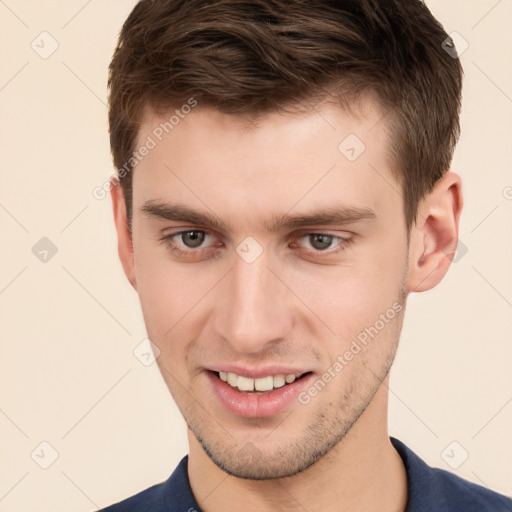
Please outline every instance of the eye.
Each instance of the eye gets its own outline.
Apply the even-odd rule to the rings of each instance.
[[[352,239],[323,233],[308,233],[300,236],[299,238],[306,241],[306,247],[314,252],[326,252],[328,255],[342,250],[352,242]],[[334,246],[335,250],[327,250]]]
[[[209,238],[215,238],[203,230],[187,230],[165,235],[160,238],[160,241],[166,245],[171,251],[181,255],[185,253],[199,252],[207,248],[203,245]]]
[[[334,240],[334,236],[322,234],[314,234],[310,234],[305,237],[314,249],[322,251],[329,248],[332,244]]]
[[[207,234],[202,231],[192,230],[194,231],[188,231],[177,234],[178,237],[181,238],[181,242],[188,248],[197,248],[203,243],[206,238]]]
[[[178,257],[189,258],[198,261],[197,258],[205,259],[205,251],[215,250],[219,248],[224,244],[217,237],[203,230],[189,229],[189,230],[168,234],[161,237],[160,240],[168,249]],[[321,233],[310,233],[295,236],[294,241],[289,244],[289,247],[295,249],[303,249],[305,253],[309,253],[312,257],[316,256],[319,257],[332,255],[345,250],[352,241],[352,237],[347,238],[336,235]],[[215,258],[221,255],[217,254]]]

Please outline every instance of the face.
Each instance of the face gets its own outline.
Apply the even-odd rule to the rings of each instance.
[[[210,458],[223,470],[242,478],[261,479],[292,475],[312,465],[343,439],[371,401],[389,370],[397,347],[404,309],[408,246],[401,195],[389,164],[386,126],[378,109],[369,100],[360,116],[352,116],[329,104],[307,114],[291,115],[271,114],[253,123],[198,106],[160,140],[154,135],[169,116],[160,117],[147,109],[140,129],[137,148],[152,138],[156,144],[133,170],[133,283],[139,294],[149,338],[159,348],[158,366],[189,427]]]

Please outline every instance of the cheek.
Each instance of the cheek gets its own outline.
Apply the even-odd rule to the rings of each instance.
[[[318,267],[313,273],[297,270],[288,275],[287,282],[293,283],[293,291],[313,313],[312,322],[326,326],[325,332],[334,331],[337,339],[336,343],[349,342],[367,327],[372,326],[399,299],[406,265],[406,244],[397,238],[396,243],[392,245],[375,243],[373,247],[359,252],[353,257],[348,258],[337,267]]]
[[[139,240],[134,236],[134,250],[138,292],[145,323],[149,338],[160,347],[162,351],[173,350],[190,341],[202,323],[202,317],[210,295],[210,291],[218,279],[218,274],[207,267],[200,269],[194,265],[180,265],[170,259],[161,247],[155,247],[154,241],[146,240]]]
[[[159,339],[175,324],[183,314],[183,304],[187,302],[186,295],[188,288],[180,277],[179,273],[171,271],[170,263],[160,247],[154,247],[156,242],[138,237],[134,229],[134,258],[138,292],[144,318],[150,339]]]

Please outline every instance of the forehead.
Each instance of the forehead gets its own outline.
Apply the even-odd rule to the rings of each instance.
[[[252,121],[226,114],[199,104],[194,108],[157,114],[150,108],[145,109],[136,146],[151,145],[150,149],[134,170],[133,180],[134,208],[140,207],[149,201],[180,203],[202,211],[210,210],[218,217],[262,226],[285,212],[336,207],[368,208],[375,211],[391,202],[401,205],[401,198],[389,160],[389,135],[385,117],[375,101],[368,99],[348,113],[334,104],[323,104],[306,113],[294,114],[270,113]]]

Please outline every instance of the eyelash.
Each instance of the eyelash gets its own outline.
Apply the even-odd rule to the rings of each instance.
[[[184,234],[192,232],[197,233],[204,233],[208,236],[213,236],[212,233],[205,230],[193,229],[188,229],[162,236],[159,240],[162,243],[175,254],[179,256],[187,256],[200,254],[206,250],[211,249],[211,247],[202,247],[195,249],[191,249],[183,250],[176,245],[175,239]],[[339,241],[339,244],[335,250],[307,250],[307,252],[312,253],[315,257],[330,256],[346,249],[353,241],[353,237],[347,238],[321,232],[310,232],[304,233],[293,239],[293,241],[299,240],[315,235],[325,236],[330,238],[334,241]]]

